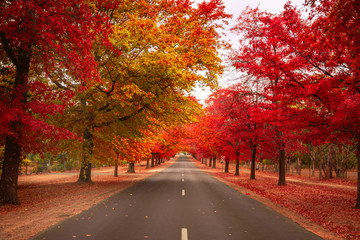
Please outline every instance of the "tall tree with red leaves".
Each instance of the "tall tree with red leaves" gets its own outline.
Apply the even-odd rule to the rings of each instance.
[[[39,101],[32,101],[29,94],[39,94],[39,98],[46,96],[40,89],[48,84],[47,76],[53,73],[55,69],[61,69],[72,75],[76,75],[76,78],[82,81],[96,77],[95,63],[91,52],[93,39],[98,31],[102,26],[102,17],[92,12],[88,4],[81,0],[62,1],[52,0],[39,1],[35,0],[20,0],[18,1],[1,1],[0,6],[0,57],[1,69],[11,69],[12,73],[6,79],[7,87],[1,92],[2,98],[0,109],[1,141],[5,141],[5,150],[4,161],[0,185],[0,205],[7,204],[19,204],[17,193],[17,187],[18,169],[23,148],[23,140],[25,136],[34,132],[29,133],[25,130],[37,128],[40,132],[51,131],[45,123],[41,125],[46,127],[42,130],[37,125],[42,122],[37,120],[32,113],[47,115],[48,108],[39,106]],[[36,77],[42,77],[42,81],[36,81]],[[4,77],[0,81],[4,86]]]
[[[250,179],[255,179],[256,152],[261,138],[263,122],[261,122],[259,117],[263,111],[258,105],[261,99],[262,98],[250,90],[237,84],[224,89],[221,89],[211,95],[208,101],[209,105],[209,113],[216,120],[212,121],[212,128],[219,132],[220,138],[232,147],[237,157],[236,170],[235,175],[239,175],[239,164],[241,145],[247,145],[251,153],[250,155],[251,163],[251,170]]]
[[[239,54],[235,54],[233,59],[236,67],[260,79],[267,79],[264,90],[270,90],[268,97],[271,102],[276,104],[275,119],[280,124],[275,125],[289,131],[295,131],[301,134],[303,140],[316,144],[335,141],[334,139],[348,143],[356,142],[360,152],[359,113],[360,103],[359,70],[359,33],[356,27],[359,22],[359,5],[353,0],[339,1],[307,1],[310,12],[309,20],[302,18],[300,12],[289,4],[286,4],[283,12],[277,15],[261,12],[257,9],[248,9],[239,20],[239,24],[236,28],[237,31],[244,33],[244,41]],[[356,207],[360,208],[360,187],[358,184],[358,196]],[[358,167],[360,164],[360,155],[358,155]]]

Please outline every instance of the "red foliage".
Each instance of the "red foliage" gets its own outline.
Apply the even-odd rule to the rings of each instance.
[[[78,84],[90,80],[99,78],[96,68],[95,60],[92,51],[95,40],[103,40],[102,36],[106,38],[109,28],[107,19],[88,2],[80,0],[63,1],[59,2],[54,0],[44,1],[31,0],[21,1],[0,1],[0,54],[1,68],[0,95],[0,143],[5,142],[5,149],[2,176],[0,182],[0,205],[7,204],[19,204],[16,192],[18,170],[22,155],[31,150],[43,150],[41,143],[68,137],[69,132],[57,128],[47,121],[53,113],[57,113],[63,109],[68,99],[65,91],[56,92],[49,89],[49,76],[57,72],[61,72],[63,76],[61,81],[71,81]],[[6,72],[2,69],[11,69]]]
[[[47,74],[51,74],[57,69],[67,69],[69,75],[76,75],[77,80],[85,81],[97,77],[96,66],[92,53],[92,47],[97,33],[101,30],[105,37],[108,27],[102,23],[106,21],[100,14],[94,13],[88,4],[82,0],[70,1],[64,1],[60,4],[56,1],[1,1],[0,6],[0,39],[1,43],[0,52],[4,66],[12,69],[9,73],[3,76],[8,84],[4,88],[0,88],[1,97],[0,102],[0,138],[11,135],[18,139],[20,143],[31,148],[30,144],[40,141],[35,137],[44,134],[44,138],[57,138],[66,137],[69,133],[45,122],[48,117],[57,113],[61,113],[71,99],[72,95],[69,91],[57,91],[51,90],[47,83],[50,79],[44,78]],[[25,127],[22,131],[14,127],[13,122]],[[32,79],[33,73],[42,77],[41,81]]]
[[[343,142],[347,143],[356,142],[360,152],[360,110],[359,55],[359,33],[354,25],[359,23],[359,5],[351,1],[318,1],[314,0],[309,3],[311,15],[309,19],[302,18],[301,13],[290,4],[286,4],[283,12],[279,14],[273,14],[261,12],[257,9],[247,9],[239,18],[234,31],[241,33],[240,47],[239,51],[232,54],[231,58],[235,67],[256,79],[253,85],[261,83],[262,88],[260,92],[267,100],[263,107],[271,111],[264,116],[264,122],[268,122],[275,127],[277,139],[276,139],[279,150],[284,149],[287,144],[286,139],[293,138],[316,145],[328,142]],[[357,207],[360,207],[360,186],[358,192]],[[360,154],[358,154],[358,165],[360,165]]]

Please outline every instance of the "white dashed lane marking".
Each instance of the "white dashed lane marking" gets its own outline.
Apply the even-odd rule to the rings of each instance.
[[[181,240],[188,240],[188,235],[187,228],[182,228],[181,231]]]

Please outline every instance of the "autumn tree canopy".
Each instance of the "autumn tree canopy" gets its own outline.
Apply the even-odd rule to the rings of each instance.
[[[97,77],[95,60],[92,54],[92,46],[96,33],[105,29],[103,16],[92,12],[88,3],[81,0],[64,1],[60,4],[56,1],[1,1],[0,6],[0,33],[1,89],[0,140],[5,146],[3,169],[0,184],[0,204],[10,203],[15,204],[19,203],[16,192],[17,186],[17,177],[20,160],[26,146],[32,146],[39,135],[44,135],[49,138],[57,136],[62,137],[57,128],[44,122],[48,115],[64,109],[61,107],[63,99],[67,100],[68,92],[52,93],[48,87],[48,76],[57,70],[68,72],[77,76],[78,80],[82,82]]]
[[[168,128],[177,124],[193,121],[192,115],[199,107],[189,95],[192,89],[199,83],[213,87],[217,85],[217,76],[223,69],[217,50],[225,45],[220,40],[218,31],[223,19],[230,17],[224,11],[223,2],[216,0],[202,3],[196,6],[186,0],[133,1],[78,1],[6,1],[1,3],[0,30],[1,50],[1,143],[5,145],[5,156],[0,186],[1,204],[18,203],[16,191],[18,170],[21,156],[25,154],[25,137],[29,136],[28,148],[35,152],[44,150],[40,145],[38,150],[33,147],[38,143],[36,135],[41,135],[44,142],[49,143],[56,139],[67,138],[81,139],[82,165],[78,181],[91,181],[91,164],[96,142],[111,144],[114,138],[137,142],[144,137],[142,133],[150,129]]]
[[[268,134],[261,133],[262,141],[262,148],[267,145],[275,147],[278,153],[279,173],[279,185],[285,185],[285,158],[299,141],[317,146],[321,144],[334,142],[355,145],[358,153],[358,166],[360,166],[359,101],[359,90],[358,31],[354,24],[359,24],[359,5],[353,1],[306,1],[309,14],[304,17],[301,12],[289,3],[284,6],[284,10],[278,14],[273,14],[255,9],[248,8],[239,17],[233,32],[238,33],[240,46],[229,55],[233,66],[246,77],[240,83],[250,88],[253,96],[261,96],[262,99],[257,110],[257,121],[265,124],[263,129],[272,130]],[[358,185],[358,196],[356,207],[360,207],[360,185]],[[220,108],[230,114],[236,108]],[[239,119],[245,114],[239,113],[235,116]],[[241,104],[242,100],[236,100],[237,104]],[[237,135],[229,132],[229,137]],[[223,123],[229,123],[229,119]]]
[[[130,162],[157,156],[169,156],[181,148],[214,159],[224,156],[228,159],[236,158],[238,167],[240,159],[252,159],[251,179],[255,178],[255,161],[263,157],[274,158],[279,165],[279,185],[285,185],[285,160],[305,144],[313,146],[330,143],[353,145],[357,148],[358,184],[360,179],[360,99],[359,4],[352,0],[307,0],[305,4],[308,14],[304,14],[289,2],[279,14],[248,8],[237,17],[233,32],[238,34],[240,46],[229,54],[230,63],[243,77],[236,85],[216,90],[203,108],[190,94],[197,84],[216,88],[218,75],[223,71],[219,50],[227,46],[221,39],[219,32],[230,15],[226,14],[221,0],[205,1],[196,5],[187,0],[124,1],[106,0],[42,1],[32,0],[1,1],[0,7],[0,144],[5,149],[0,186],[0,204],[18,204],[17,191],[17,180],[20,161],[29,152],[78,151],[81,158],[79,181],[91,182],[91,164],[96,161],[109,162],[120,157]],[[356,206],[360,208],[360,186]]]

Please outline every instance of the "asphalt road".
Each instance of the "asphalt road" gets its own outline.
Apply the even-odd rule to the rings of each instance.
[[[107,239],[136,240],[148,239],[159,240],[230,240],[273,239],[300,240],[321,239],[320,237],[304,229],[295,223],[260,203],[242,194],[198,169],[194,166],[186,156],[180,156],[176,162],[169,168],[100,203],[94,207],[58,224],[34,237],[33,239],[49,239],[53,240],[80,239]]]

